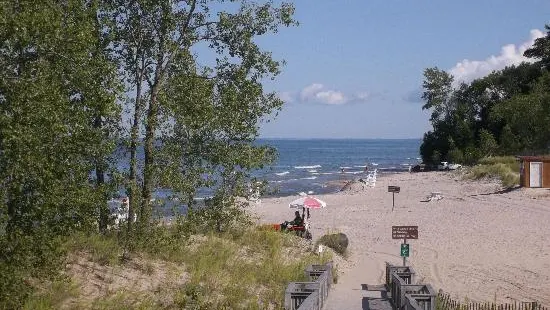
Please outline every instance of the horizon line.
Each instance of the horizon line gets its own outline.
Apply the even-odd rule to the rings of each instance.
[[[407,138],[361,138],[353,137],[349,138],[339,137],[259,137],[256,139],[260,139],[293,140],[420,140],[424,139],[422,137],[412,138],[411,137]]]

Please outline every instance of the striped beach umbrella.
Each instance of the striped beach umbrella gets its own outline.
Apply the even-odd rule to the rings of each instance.
[[[309,196],[304,196],[306,197],[301,197],[291,202],[289,205],[290,208],[303,208],[314,209],[318,209],[326,207],[326,203],[318,198]]]

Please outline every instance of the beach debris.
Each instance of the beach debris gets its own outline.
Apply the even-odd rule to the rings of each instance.
[[[320,244],[319,244],[317,248],[316,254],[319,255],[321,255],[324,251],[324,246]]]
[[[343,191],[350,190],[352,185],[354,182],[354,180],[349,180],[351,181],[346,182],[343,187],[342,187],[340,191]]]
[[[423,202],[438,201],[444,198],[444,196],[440,193],[442,192],[431,192],[431,194],[427,196],[425,200],[422,200],[422,202]]]

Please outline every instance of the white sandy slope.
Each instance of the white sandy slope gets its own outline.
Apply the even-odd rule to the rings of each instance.
[[[550,306],[550,189],[520,189],[502,193],[498,183],[486,181],[463,181],[456,172],[432,172],[428,173],[403,173],[379,177],[376,187],[363,189],[357,184],[345,192],[317,196],[327,202],[327,208],[312,211],[312,232],[315,239],[328,232],[343,232],[349,237],[351,254],[347,261],[339,263],[340,280],[331,291],[326,309],[362,309],[361,284],[383,284],[385,261],[397,264],[403,263],[398,253],[401,241],[391,239],[391,225],[419,225],[419,239],[410,241],[412,253],[409,261],[417,273],[417,279],[430,284],[437,290],[441,289],[459,300],[499,302],[528,301],[537,300],[545,306]],[[297,197],[266,198],[251,209],[258,215],[260,223],[278,223],[292,218],[294,212],[288,208],[288,203]],[[401,186],[401,192],[395,196],[396,206],[392,213],[392,194],[387,192],[387,185]],[[431,192],[440,192],[445,198],[438,201],[422,202]]]

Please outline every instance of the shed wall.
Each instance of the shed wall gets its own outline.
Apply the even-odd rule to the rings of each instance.
[[[543,165],[542,166],[542,187],[545,188],[550,188],[550,161],[542,161]],[[526,161],[526,160],[522,163],[524,163],[524,172],[522,177],[520,174],[520,185],[524,187],[529,187],[530,181],[530,163],[531,161]],[[542,162],[540,161],[532,161],[534,162]]]

